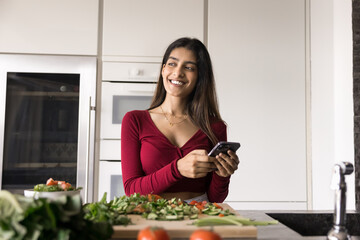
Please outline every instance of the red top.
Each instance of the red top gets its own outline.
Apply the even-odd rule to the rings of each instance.
[[[214,172],[210,173],[205,177],[193,179],[182,176],[177,168],[177,161],[195,149],[204,149],[209,152],[213,146],[210,140],[204,132],[199,130],[180,148],[173,145],[154,124],[148,111],[146,110],[136,110],[127,113],[122,120],[121,139],[121,158],[122,170],[125,193],[128,195],[135,193],[139,193],[143,195],[151,193],[156,194],[160,194],[163,192],[206,192],[210,202],[223,202],[227,196],[230,177],[223,177],[219,176]],[[214,133],[219,141],[226,141],[227,137],[226,130],[226,126],[222,121],[218,121],[211,124]]]

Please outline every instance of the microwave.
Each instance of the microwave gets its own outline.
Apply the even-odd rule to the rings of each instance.
[[[126,112],[133,110],[141,110],[148,109],[150,105],[156,86],[156,84],[161,64],[159,63],[143,63],[121,62],[110,62],[103,62],[102,81],[101,114],[100,135],[100,140],[120,140],[121,132],[121,121]]]
[[[120,140],[121,132],[121,123],[124,116],[128,111],[137,110],[144,110],[149,108],[151,103],[152,98],[156,87],[156,83],[134,83],[112,82],[103,82],[102,85],[101,119],[101,123],[100,138],[103,140],[112,140],[116,139]]]

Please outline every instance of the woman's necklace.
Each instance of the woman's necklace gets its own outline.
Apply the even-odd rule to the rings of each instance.
[[[162,112],[165,117],[165,118],[168,122],[171,127],[176,124],[179,124],[183,122],[187,119],[188,115],[185,114],[184,117],[184,119],[178,122],[171,122],[167,116],[167,115],[164,111],[161,105],[160,107]],[[174,115],[171,114],[169,115],[175,118],[178,118]]]

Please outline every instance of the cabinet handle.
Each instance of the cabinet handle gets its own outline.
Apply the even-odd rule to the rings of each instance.
[[[94,175],[93,177],[94,169],[94,164],[93,159],[89,158],[93,158],[93,154],[90,152],[94,150],[93,147],[95,147],[90,145],[94,142],[93,139],[93,134],[92,134],[94,130],[91,130],[96,126],[92,126],[93,122],[95,121],[91,121],[96,117],[91,115],[95,112],[96,108],[95,106],[91,106],[91,101],[92,99],[90,95],[89,99],[89,103],[88,107],[89,111],[88,119],[87,140],[86,158],[85,171],[85,192],[84,203],[88,202],[89,193],[92,196],[93,194],[93,187],[92,185],[90,189],[89,182],[89,178],[91,178],[93,184],[94,180],[93,182]],[[92,197],[91,198],[90,200],[92,201]]]

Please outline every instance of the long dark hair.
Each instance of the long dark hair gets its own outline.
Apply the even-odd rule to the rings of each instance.
[[[187,100],[187,112],[192,122],[202,130],[209,138],[213,144],[216,144],[218,140],[211,128],[211,122],[215,120],[222,120],[219,111],[215,87],[215,83],[210,56],[204,44],[197,39],[191,38],[180,38],[169,45],[164,55],[162,62],[156,90],[149,109],[155,108],[161,105],[165,99],[166,95],[166,91],[164,87],[162,74],[161,74],[163,66],[167,61],[172,51],[176,48],[183,47],[191,51],[195,54],[197,63],[198,72],[198,76],[195,88]]]

